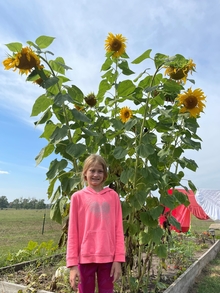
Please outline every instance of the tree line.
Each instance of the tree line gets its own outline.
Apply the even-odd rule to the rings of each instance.
[[[45,204],[44,199],[37,200],[36,198],[22,198],[16,199],[11,202],[8,202],[8,200],[6,196],[0,196],[0,209],[8,208],[23,209],[44,209],[49,207],[49,205]]]

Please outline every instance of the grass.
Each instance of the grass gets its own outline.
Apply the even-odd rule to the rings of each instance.
[[[28,242],[31,240],[39,243],[46,242],[52,240],[57,244],[61,235],[62,229],[61,225],[51,220],[49,216],[49,210],[26,210],[22,209],[17,210],[13,209],[6,209],[4,210],[0,210],[0,238],[1,256],[6,255],[10,252],[15,252],[27,246]],[[44,214],[45,214],[45,218],[44,233],[42,234]]]
[[[197,279],[193,286],[190,290],[189,292],[194,293],[213,293],[220,292],[220,284],[219,280],[220,276],[220,253],[218,253],[218,254],[214,260],[210,262],[202,272],[200,276]]]

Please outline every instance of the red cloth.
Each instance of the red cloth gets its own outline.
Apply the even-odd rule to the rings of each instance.
[[[183,189],[178,189],[178,191],[182,191],[180,192],[187,194],[188,198],[190,202],[190,206],[189,204],[188,208],[193,215],[197,218],[201,220],[205,220],[209,219],[209,217],[202,208],[197,202],[195,198],[195,195],[192,190],[188,190],[190,191],[186,193],[187,192]]]
[[[172,209],[171,215],[180,223],[181,229],[182,230],[178,230],[175,226],[171,225],[170,224],[170,229],[173,230],[175,230],[177,232],[188,232],[190,225],[190,211],[183,205],[181,205],[179,206],[173,210]],[[166,222],[166,217],[163,215],[162,214],[159,218],[159,222],[162,227],[165,220]],[[170,209],[166,207],[164,213],[165,214],[170,211]]]
[[[175,189],[187,195],[190,203],[191,204],[187,207],[182,204],[173,210],[172,209],[171,215],[180,223],[181,229],[180,231],[175,227],[171,225],[169,229],[174,230],[178,232],[188,232],[190,226],[191,218],[191,213],[196,217],[199,219],[204,220],[209,219],[209,217],[204,211],[201,207],[196,201],[195,196],[192,190],[189,190],[188,192],[184,189]],[[162,227],[163,224],[165,220],[166,222],[166,216],[165,218],[166,213],[170,211],[170,209],[166,207],[165,208],[164,213],[159,218],[159,222]],[[168,189],[168,194],[172,195],[173,190],[171,188],[169,191]]]

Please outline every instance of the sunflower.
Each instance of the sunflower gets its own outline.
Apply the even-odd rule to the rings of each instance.
[[[123,123],[127,122],[132,116],[132,110],[131,112],[130,108],[126,107],[123,107],[120,111],[120,118]]]
[[[94,93],[91,93],[84,98],[86,103],[91,107],[94,107],[96,105],[97,101],[96,97]]]
[[[186,81],[189,71],[192,75],[192,71],[195,71],[196,64],[195,63],[194,64],[192,59],[189,59],[188,62],[184,66],[180,67],[176,67],[172,66],[166,67],[165,74],[165,75],[169,75],[173,80],[182,80],[185,85]]]
[[[10,56],[6,59],[3,62],[3,66],[4,64],[6,70],[8,70],[12,68],[14,68],[14,72],[17,69],[19,69],[19,73],[23,74],[23,73],[27,74],[32,71],[30,70],[35,67],[42,69],[42,66],[40,66],[40,58],[33,52],[31,48],[27,47],[25,47],[20,50],[22,51],[17,53],[12,56]]]
[[[190,116],[194,117],[198,117],[201,111],[202,113],[205,106],[204,102],[206,98],[202,90],[200,89],[196,89],[192,91],[192,90],[190,87],[185,93],[181,94],[178,95],[176,99],[178,101],[178,105],[182,105],[182,109],[181,107],[180,112],[184,113],[186,112],[190,113]]]
[[[126,45],[127,44],[125,44],[127,40],[126,38],[121,35],[123,34],[117,34],[115,35],[111,33],[109,33],[107,39],[105,41],[105,48],[107,52],[114,52],[113,57],[120,57],[124,52],[125,54]]]

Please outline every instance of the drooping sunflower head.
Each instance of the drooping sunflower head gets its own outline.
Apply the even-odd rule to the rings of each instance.
[[[96,97],[94,93],[91,93],[85,97],[85,101],[90,107],[94,107],[96,105],[97,101]]]
[[[126,107],[123,107],[120,111],[120,118],[123,123],[127,122],[132,116],[132,112],[130,108]]]
[[[205,106],[204,102],[206,98],[202,90],[201,89],[197,89],[193,90],[190,88],[182,94],[179,94],[177,98],[176,99],[178,103],[179,106],[181,106],[180,112],[182,113],[186,113],[187,112],[193,117],[197,118],[202,111],[203,113],[203,110]]]
[[[107,39],[105,41],[105,48],[107,52],[114,52],[113,56],[116,57],[120,57],[124,52],[125,54],[126,44],[127,39],[126,38],[121,35],[123,34],[117,34],[115,35],[111,33],[109,33]]]
[[[40,60],[39,56],[34,53],[30,47],[23,47],[20,52],[18,52],[12,56],[9,56],[8,58],[3,61],[3,66],[4,64],[6,70],[13,68],[14,68],[14,72],[17,69],[19,69],[19,73],[24,74],[22,73],[29,74],[27,73],[31,72],[32,68],[37,68],[41,69],[42,67],[40,64]]]
[[[194,63],[192,59],[188,59],[190,60],[186,60],[185,64],[171,65],[167,67],[165,65],[166,70],[165,71],[165,75],[169,75],[171,79],[175,80],[179,80],[183,82],[185,85],[187,77],[189,72],[192,73],[192,71],[195,71],[196,64]]]

